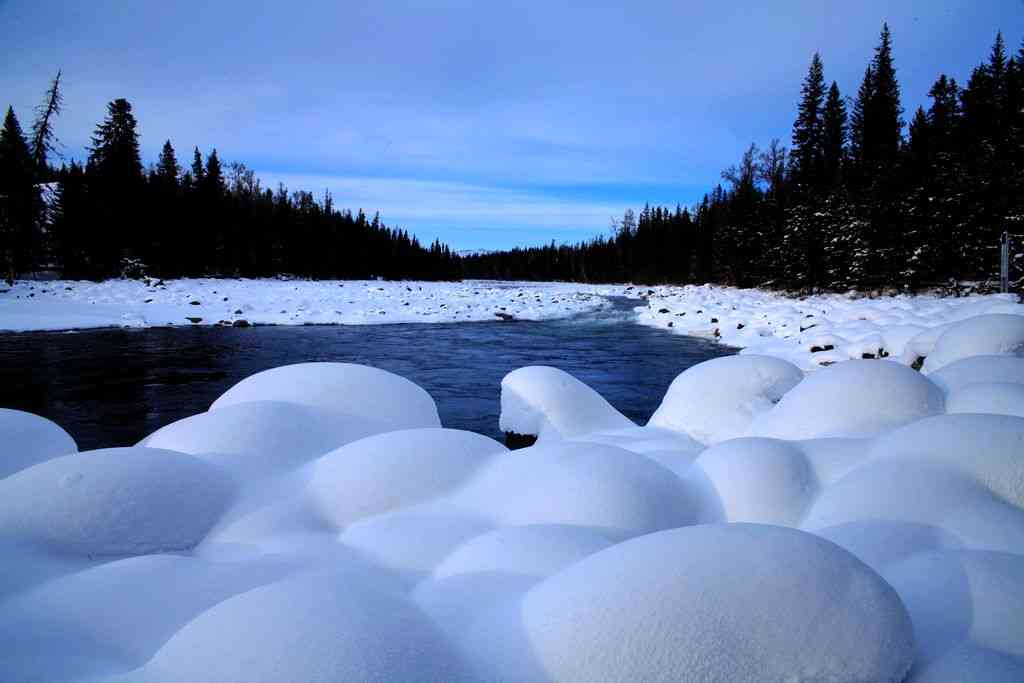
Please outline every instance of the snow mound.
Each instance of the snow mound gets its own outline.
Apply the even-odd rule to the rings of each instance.
[[[203,538],[225,509],[231,497],[231,487],[222,471],[191,456],[171,451],[135,447],[98,450],[51,459],[0,480],[0,535],[36,541],[57,552],[92,556],[133,555],[191,548]]]
[[[695,523],[699,507],[698,499],[673,472],[644,456],[616,447],[591,443],[553,442],[497,456],[454,495],[454,503],[501,526],[558,524],[590,527],[617,539]]]
[[[903,523],[928,527],[936,539],[953,539],[952,547],[998,550],[1018,550],[1024,543],[1024,511],[997,498],[990,490],[974,479],[939,462],[932,462],[919,458],[892,457],[871,460],[822,492],[806,515],[802,528],[816,533],[840,525],[875,520]],[[871,556],[885,556],[890,550],[879,546],[890,541],[884,533],[864,539],[861,546]]]
[[[621,429],[635,426],[592,388],[560,369],[544,366],[529,366],[512,371],[504,377],[501,383],[501,408],[499,424],[502,431],[545,438],[569,438],[603,429]]]
[[[599,533],[578,527],[554,525],[529,525],[496,529],[467,541],[444,560],[433,572],[434,579],[443,579],[459,575],[488,572],[520,575],[544,578],[577,561],[611,545],[611,541]]]
[[[740,438],[724,442],[705,450],[695,462],[710,487],[709,496],[715,509],[706,511],[702,518],[710,521],[753,522],[793,526],[798,526],[803,513],[817,491],[817,482],[813,470],[799,447],[788,442],[761,438]]]
[[[1008,356],[978,355],[951,362],[929,375],[930,379],[948,393],[975,383],[1005,382],[1024,384],[1024,358]]]
[[[492,439],[472,432],[437,428],[394,431],[381,434],[346,445],[321,457],[313,464],[308,493],[316,508],[326,520],[338,527],[343,527],[359,519],[416,504],[441,496],[463,482],[492,455],[507,452],[505,447]]]
[[[909,681],[1024,681],[1024,633],[1020,621],[1024,608],[1024,557],[1019,554],[962,550],[946,550],[916,555],[886,571],[884,576],[899,592],[911,616],[918,643],[918,655]]]
[[[680,431],[705,444],[712,444],[744,434],[752,421],[759,415],[768,411],[789,391],[803,380],[803,373],[794,365],[781,359],[755,355],[743,355],[717,358],[703,362],[685,370],[671,384],[661,404],[649,421],[648,425]]]
[[[694,526],[646,535],[594,554],[546,580],[525,594],[519,609],[491,612],[480,619],[469,639],[481,677],[487,680],[525,680],[599,683],[607,681],[738,681],[825,680],[837,683],[871,681],[878,683],[902,681],[913,660],[913,635],[910,620],[897,594],[883,579],[849,553],[827,541],[799,531],[764,525],[731,524]],[[494,637],[504,632],[512,637],[493,644]]]
[[[1024,383],[996,382],[971,384],[950,393],[946,400],[946,409],[948,413],[983,413],[1024,417]]]
[[[220,683],[278,683],[282,681],[302,681],[310,683],[332,683],[338,681],[468,681],[459,659],[426,617],[408,600],[369,582],[354,579],[343,571],[304,574],[243,593],[212,607],[175,634],[144,669],[146,681],[216,681]]]
[[[931,373],[955,361],[977,355],[995,355],[1024,356],[1024,316],[1005,314],[991,314],[975,316],[951,326],[941,334],[937,340],[935,346],[925,359],[922,372]]]
[[[441,427],[435,403],[427,392],[406,378],[380,369],[362,365],[346,363],[315,362],[283,366],[267,370],[248,377],[231,388],[216,400],[211,407],[211,411],[242,402],[271,400],[290,402],[366,418],[387,423],[391,429]]]
[[[450,553],[467,540],[484,533],[492,528],[485,520],[442,505],[414,507],[359,520],[347,527],[339,537],[340,541],[350,548],[358,551],[375,563],[415,579],[434,570]]]
[[[1020,508],[1024,508],[1024,418],[1012,416],[973,414],[954,414],[934,417],[916,422],[889,433],[878,439],[868,453],[869,457],[888,457],[917,458],[959,471],[985,486],[1003,499]]]
[[[133,669],[145,663],[176,631],[205,610],[224,599],[283,577],[289,568],[283,562],[243,563],[213,563],[182,556],[152,555],[116,561],[57,579],[10,600],[0,612],[0,640],[3,644],[3,655],[0,659],[0,680],[78,680],[86,676],[101,676]]]
[[[0,479],[33,465],[55,457],[77,452],[78,448],[73,439],[59,426],[46,418],[27,412],[0,408],[0,441],[5,445],[0,456]]]
[[[253,401],[227,405],[213,412],[202,413],[177,421],[156,431],[141,443],[146,447],[167,449],[199,456],[235,470],[262,473],[291,469],[349,442],[388,430],[387,425],[367,417],[349,415],[282,401]]]
[[[918,372],[894,362],[874,360],[850,360],[814,373],[785,395],[774,408],[758,417],[751,425],[749,435],[787,439],[808,439],[826,437],[863,437],[874,436],[890,429],[943,411],[943,394],[939,388]]]

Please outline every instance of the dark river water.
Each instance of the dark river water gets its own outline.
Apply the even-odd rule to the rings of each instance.
[[[207,409],[220,394],[246,376],[275,366],[306,361],[341,361],[372,365],[403,375],[425,388],[436,399],[443,425],[502,438],[498,428],[500,379],[511,370],[528,365],[551,365],[565,370],[590,385],[627,416],[642,424],[654,412],[674,376],[702,360],[734,353],[734,349],[638,325],[628,320],[630,303],[620,300],[612,310],[561,321],[351,326],[261,327],[244,329],[203,327],[101,330],[84,332],[0,334],[0,406],[33,412],[57,422],[75,438],[81,450],[133,444],[161,426]]]

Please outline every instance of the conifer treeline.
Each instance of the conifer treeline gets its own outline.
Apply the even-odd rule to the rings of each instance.
[[[549,246],[482,254],[461,260],[466,277],[656,282],[715,282],[747,286],[839,289],[893,285],[913,288],[963,280],[990,280],[998,275],[998,239],[1004,230],[1017,234],[1014,272],[1018,278],[1024,269],[1024,69],[1024,47],[1010,58],[999,34],[986,62],[974,68],[965,87],[942,74],[929,91],[930,104],[913,114],[906,135],[889,29],[886,25],[856,96],[847,102],[834,81],[827,86],[821,57],[815,53],[802,87],[790,150],[774,139],[764,151],[751,144],[738,163],[722,173],[722,180],[695,208],[645,207],[637,220],[629,210],[610,235],[575,245]]]
[[[129,103],[122,98],[109,103],[106,119],[96,128],[86,165],[74,163],[56,170],[46,163],[53,146],[52,117],[60,112],[59,73],[38,112],[30,144],[10,107],[0,134],[0,262],[8,279],[39,269],[57,270],[62,277],[96,279],[147,274],[162,277],[214,275],[265,276],[284,274],[316,278],[455,279],[459,274],[457,257],[438,240],[426,248],[404,230],[388,228],[378,218],[336,209],[328,192],[320,202],[310,192],[265,189],[252,171],[239,162],[223,167],[215,149],[204,158],[196,147],[189,167],[182,169],[170,141],[165,142],[157,164],[144,171],[140,157],[136,121]],[[53,193],[45,202],[42,192]]]

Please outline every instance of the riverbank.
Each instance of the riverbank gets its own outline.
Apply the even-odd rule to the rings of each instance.
[[[603,295],[622,293],[622,287],[555,283],[526,283],[479,281],[450,282],[326,281],[261,279],[182,279],[178,280],[40,281],[18,281],[11,287],[0,285],[0,331],[40,331],[126,327],[131,328],[203,325],[355,325],[422,322],[466,322],[504,320],[546,320],[595,311],[610,305]]]
[[[644,288],[645,305],[636,308],[638,322],[679,334],[712,338],[743,349],[743,353],[773,356],[793,363],[807,372],[850,359],[889,358],[910,366],[928,353],[941,333],[958,322],[974,316],[986,314],[1024,314],[1024,307],[1016,294],[976,295],[956,298],[931,295],[903,295],[872,298],[850,294],[829,294],[796,298],[762,290],[690,285],[682,287],[664,286]]]

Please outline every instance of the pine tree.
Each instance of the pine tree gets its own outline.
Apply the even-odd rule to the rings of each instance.
[[[97,127],[92,139],[89,161],[99,176],[104,182],[119,186],[124,190],[142,181],[142,165],[140,157],[136,120],[132,112],[132,107],[127,100],[121,98],[108,103],[108,113],[106,119]]]
[[[808,190],[811,185],[820,183],[820,174],[822,170],[823,140],[823,127],[822,106],[825,94],[823,67],[820,56],[816,51],[814,55],[801,89],[801,101],[798,107],[798,114],[793,126],[790,160],[793,165],[792,175],[798,191]]]
[[[145,239],[144,233],[139,230],[137,219],[143,188],[143,172],[140,158],[137,125],[130,103],[122,98],[109,102],[107,117],[97,127],[93,136],[87,168],[91,202],[96,209],[90,228],[94,233],[90,259],[97,271],[95,275],[105,277],[121,275],[128,260],[136,258]]]
[[[205,169],[203,163],[202,156],[198,147],[194,147],[193,160],[191,166],[191,176],[196,186],[201,185],[205,177]]]
[[[34,182],[35,170],[29,147],[13,109],[9,106],[0,135],[0,258],[6,280],[13,281],[17,274],[30,268],[34,265],[38,245],[37,224],[41,206],[39,194]]]
[[[158,161],[156,171],[156,176],[164,186],[177,187],[179,180],[179,176],[181,169],[176,158],[175,150],[168,139],[163,146]]]
[[[869,102],[867,125],[864,132],[868,162],[891,168],[897,157],[902,139],[902,131],[903,123],[901,118],[903,111],[900,101],[900,92],[892,56],[891,35],[887,24],[884,24],[879,45],[876,50],[872,65],[873,81],[872,96]]]
[[[822,156],[823,160],[823,178],[830,188],[834,188],[839,184],[844,161],[847,136],[847,109],[836,82],[832,81],[823,112]]]

